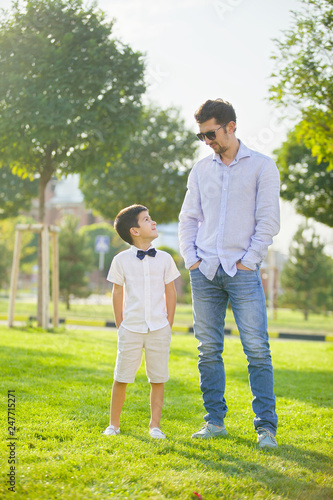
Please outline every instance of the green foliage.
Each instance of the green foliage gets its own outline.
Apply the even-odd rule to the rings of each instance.
[[[130,134],[122,136],[122,142],[128,146],[126,152],[117,158],[109,161],[106,169],[100,169],[98,165],[84,172],[81,178],[80,187],[85,197],[86,204],[101,214],[104,218],[114,220],[118,212],[124,207],[137,203],[142,204],[148,207],[153,218],[160,223],[177,220],[186,189],[187,174],[191,166],[196,149],[197,140],[194,134],[186,129],[178,111],[174,109],[161,110],[155,107],[146,108],[136,129],[132,130]]]
[[[289,113],[293,108],[300,112],[301,119],[297,129],[297,136],[317,159],[319,163],[325,162],[329,164],[329,168],[333,169],[333,146],[332,142],[333,130],[333,56],[333,7],[332,0],[302,0],[303,8],[293,14],[293,24],[289,30],[285,31],[279,40],[275,40],[277,49],[272,58],[276,61],[276,68],[272,76],[274,83],[270,88],[271,100],[287,108]]]
[[[9,285],[10,279],[10,273],[13,255],[8,249],[7,242],[3,238],[2,230],[0,233],[0,253],[1,257],[0,262],[0,288],[5,288]],[[1,227],[1,221],[0,223],[0,229]]]
[[[192,299],[191,293],[191,289],[189,271],[185,267],[185,263],[183,259],[179,253],[169,247],[164,246],[160,246],[159,249],[168,252],[172,256],[181,275],[181,287],[177,288],[177,301],[181,303],[191,303]],[[189,319],[189,325],[192,324],[192,316]],[[181,289],[179,294],[179,288]]]
[[[314,230],[304,226],[300,226],[294,237],[290,250],[290,258],[284,267],[281,276],[281,282],[282,286],[285,291],[285,300],[288,304],[304,311],[304,319],[307,319],[309,312],[327,311],[332,310],[333,306],[332,295],[333,297],[333,259],[324,254],[324,245],[320,243],[319,237],[315,234]]]
[[[88,271],[92,269],[94,255],[88,245],[87,239],[85,235],[80,233],[77,229],[77,220],[74,216],[69,216],[63,220],[61,230],[59,236],[59,282],[60,295],[65,300],[68,310],[70,307],[70,301],[71,297],[87,297],[90,293],[89,286]]]
[[[12,11],[2,15],[0,27],[0,151],[11,169],[19,176],[35,173],[39,175],[40,191],[40,205],[44,203],[44,189],[51,176],[83,171],[87,165],[106,164],[104,158],[111,158],[117,155],[122,148],[122,138],[132,132],[140,112],[140,98],[145,89],[143,82],[143,62],[140,54],[134,52],[127,46],[112,38],[112,25],[94,5],[85,8],[81,0],[25,0],[21,2],[13,2]]]
[[[304,216],[313,218],[317,221],[333,227],[333,212],[332,208],[333,190],[333,171],[328,169],[328,163],[318,163],[317,159],[311,155],[311,151],[302,143],[297,139],[295,130],[288,134],[287,139],[278,150],[274,151],[281,178],[281,197],[287,200],[295,202],[296,211]]]
[[[109,269],[112,260],[115,255],[121,251],[127,249],[128,245],[119,237],[113,226],[107,223],[99,223],[95,224],[84,226],[80,228],[79,233],[86,238],[87,244],[93,255],[92,267],[99,270],[99,253],[95,253],[95,241],[97,236],[108,236],[110,244],[109,248],[109,252],[106,253],[104,257],[104,266],[103,273],[106,274]]]
[[[271,341],[275,380],[275,388],[280,419],[277,437],[279,449],[271,451],[259,451],[256,444],[246,362],[239,339],[226,338],[224,358],[227,378],[226,397],[229,409],[226,421],[228,437],[207,442],[194,442],[189,436],[201,426],[204,412],[199,386],[197,364],[197,343],[192,335],[173,335],[171,344],[169,370],[170,379],[166,386],[162,423],[167,440],[151,440],[148,435],[149,413],[149,387],[142,363],[134,384],[129,384],[122,415],[121,435],[115,438],[103,436],[101,432],[108,424],[110,391],[116,355],[116,331],[72,330],[55,333],[43,333],[0,327],[1,392],[7,404],[7,389],[15,389],[16,452],[19,463],[16,469],[16,492],[13,498],[36,500],[104,500],[109,499],[126,500],[195,500],[195,491],[206,500],[278,500],[283,499],[330,500],[333,494],[332,391],[332,344],[320,342]],[[8,463],[6,447],[1,473],[0,498],[11,498],[7,489]],[[2,411],[0,417],[3,439],[7,441],[7,411]]]
[[[29,211],[32,198],[37,197],[38,191],[37,180],[32,180],[29,178],[21,178],[13,174],[11,169],[4,165],[0,167],[0,182],[1,186],[0,197],[0,219],[3,219],[11,217],[15,217],[20,213]]]

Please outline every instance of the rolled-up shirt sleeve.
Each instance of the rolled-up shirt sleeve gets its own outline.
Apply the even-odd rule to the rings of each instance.
[[[280,179],[278,170],[273,160],[265,164],[258,178],[257,184],[255,218],[255,231],[251,238],[250,246],[241,260],[242,265],[254,270],[258,264],[260,264],[267,254],[268,248],[273,242],[273,236],[279,233],[280,225],[280,212],[279,205]]]

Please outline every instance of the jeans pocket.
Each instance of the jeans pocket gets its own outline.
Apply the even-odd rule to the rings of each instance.
[[[197,272],[195,271],[200,271],[199,266],[193,269],[191,269],[189,270],[190,274]]]

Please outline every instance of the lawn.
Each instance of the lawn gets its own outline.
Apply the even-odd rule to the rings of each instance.
[[[303,313],[300,311],[295,311],[287,309],[278,309],[276,313],[276,318],[271,317],[268,311],[268,323],[269,331],[276,332],[292,332],[320,334],[333,334],[333,312],[326,316],[319,314],[310,314],[309,319],[305,322]],[[113,314],[110,296],[102,296],[99,303],[98,297],[95,303],[73,303],[69,311],[66,310],[64,303],[60,302],[59,307],[59,317],[72,320],[77,319],[90,321],[92,320],[113,321]],[[186,326],[192,326],[192,310],[191,305],[178,304],[176,310],[175,325]],[[24,317],[36,316],[36,300],[17,300],[15,308],[15,317],[26,316]],[[0,319],[6,319],[8,311],[8,299],[2,297],[0,300]],[[226,327],[232,329],[236,329],[232,311],[228,308],[226,318]],[[50,315],[52,318],[52,303],[50,306]]]
[[[3,443],[12,443],[12,448],[3,446],[1,470],[0,498],[61,500],[120,499],[166,499],[195,500],[200,494],[203,500],[228,499],[275,499],[320,500],[333,498],[333,459],[332,420],[333,347],[332,343],[284,341],[271,341],[279,419],[278,450],[258,451],[252,423],[251,396],[248,385],[246,363],[238,338],[225,338],[225,360],[227,375],[227,399],[229,411],[226,421],[229,436],[212,441],[193,441],[189,436],[201,426],[204,413],[198,383],[196,342],[191,335],[173,335],[170,359],[170,380],[167,384],[162,427],[168,438],[163,442],[151,440],[148,435],[149,411],[149,390],[143,366],[139,370],[135,384],[130,385],[124,407],[120,436],[113,438],[100,434],[108,423],[109,399],[116,353],[116,332],[112,330],[60,330],[56,333],[0,327],[1,383],[2,412],[1,417]],[[7,393],[15,389],[15,435],[8,440]],[[15,494],[8,490],[10,452],[15,454]]]

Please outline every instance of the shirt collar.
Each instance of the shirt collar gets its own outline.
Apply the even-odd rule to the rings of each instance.
[[[142,250],[137,247],[133,245],[131,245],[130,248],[130,250],[136,254],[138,250]],[[152,244],[146,249],[149,250],[150,248],[154,248]]]
[[[239,160],[243,158],[250,157],[252,153],[250,149],[242,143],[242,141],[238,139],[240,145],[235,158],[230,165],[230,166],[234,164],[239,162]],[[218,161],[216,162],[222,163],[220,156],[216,153],[213,153],[213,161]]]
[[[243,158],[250,157],[252,154],[251,150],[240,140],[239,139],[240,146],[235,159],[236,160],[238,161]]]

